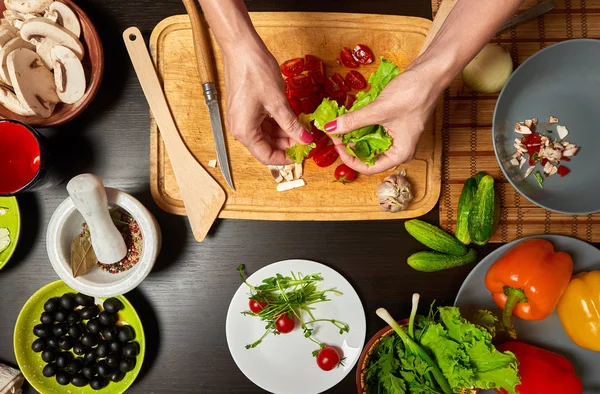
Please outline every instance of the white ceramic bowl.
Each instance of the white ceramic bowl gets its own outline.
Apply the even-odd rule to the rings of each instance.
[[[48,256],[55,271],[66,284],[77,291],[90,296],[105,298],[124,294],[137,287],[147,276],[151,271],[161,248],[162,239],[159,225],[151,213],[136,199],[127,193],[111,188],[105,188],[110,207],[117,206],[133,217],[140,227],[143,239],[142,253],[140,259],[136,265],[123,273],[113,274],[103,271],[97,266],[84,275],[73,278],[70,260],[71,242],[81,232],[84,219],[76,209],[70,197],[60,204],[54,213],[48,226],[46,236]]]

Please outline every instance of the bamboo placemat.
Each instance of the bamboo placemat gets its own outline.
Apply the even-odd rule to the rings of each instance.
[[[496,178],[502,204],[500,227],[490,242],[507,242],[526,236],[547,233],[568,235],[590,242],[600,242],[600,214],[588,215],[568,215],[555,213],[536,206],[520,195],[504,177],[494,155],[491,133],[493,112],[498,95],[483,95],[472,92],[463,86],[462,79],[458,76],[444,94],[441,122],[436,122],[436,127],[440,127],[443,141],[442,186],[439,213],[440,225],[448,231],[455,231],[458,199],[465,179],[481,171],[485,171]],[[539,50],[554,43],[574,38],[600,38],[600,0],[555,0],[556,8],[538,19],[521,24],[497,36],[493,41],[502,44],[510,53],[516,67]],[[521,12],[535,4],[537,0],[526,0],[521,8]],[[434,15],[441,0],[431,0]]]

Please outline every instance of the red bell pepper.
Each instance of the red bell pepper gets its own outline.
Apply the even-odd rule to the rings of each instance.
[[[521,342],[511,341],[502,344],[496,347],[500,352],[509,351],[513,353],[519,362],[519,374],[521,378],[521,382],[515,389],[521,394],[581,394],[583,391],[583,386],[580,380],[576,374],[573,366],[565,357],[547,350]],[[504,389],[496,390],[500,394],[508,394]]]

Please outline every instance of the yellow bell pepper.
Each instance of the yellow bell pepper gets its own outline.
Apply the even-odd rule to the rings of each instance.
[[[557,311],[562,324],[569,337],[579,346],[596,351],[600,351],[600,271],[593,271],[579,273],[573,277],[558,304]]]

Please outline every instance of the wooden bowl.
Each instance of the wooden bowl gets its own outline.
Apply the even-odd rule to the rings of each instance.
[[[369,394],[365,385],[365,371],[371,354],[374,348],[383,337],[395,334],[395,331],[390,326],[386,326],[375,334],[369,341],[364,348],[357,364],[356,377],[357,394]],[[479,390],[462,389],[459,394],[477,394]],[[402,326],[408,325],[410,319],[405,319],[397,322]]]
[[[86,76],[87,88],[85,94],[77,103],[71,104],[58,103],[52,115],[48,118],[20,116],[0,105],[0,119],[12,119],[20,121],[33,126],[46,127],[58,126],[70,121],[84,111],[98,92],[102,78],[104,69],[104,57],[102,45],[100,38],[92,22],[85,12],[71,0],[56,0],[62,2],[69,6],[77,15],[80,21],[82,33],[80,38],[85,50],[85,54],[82,61]],[[6,9],[3,1],[0,1],[0,13]]]

